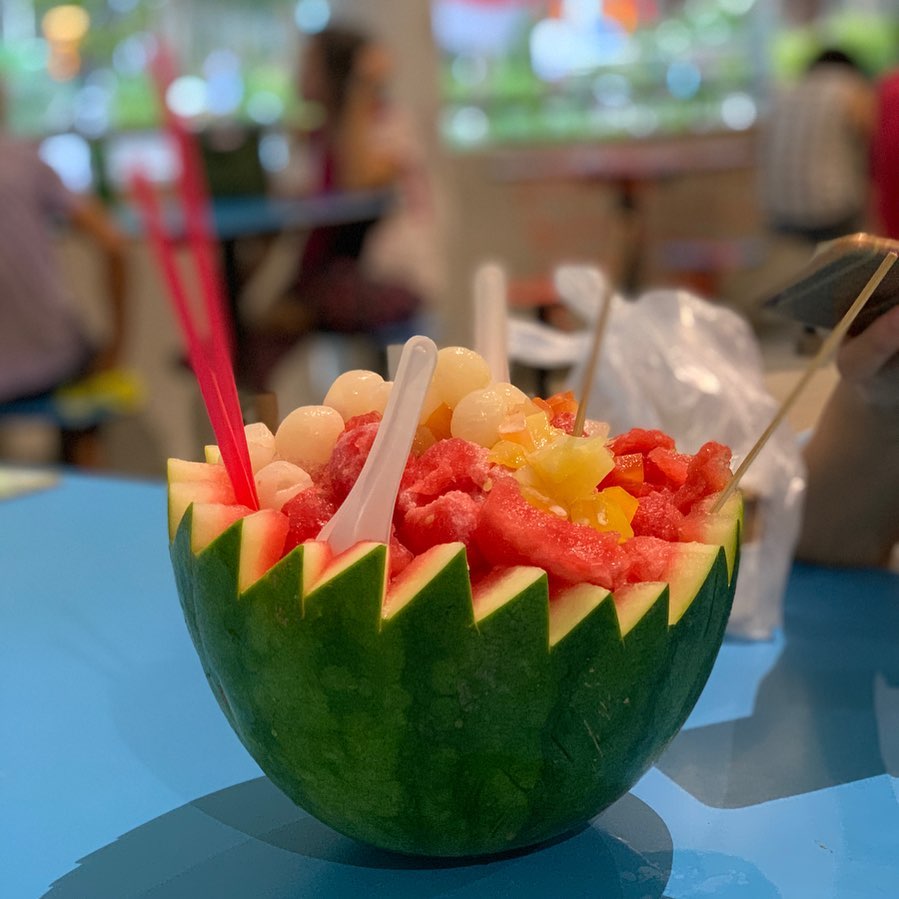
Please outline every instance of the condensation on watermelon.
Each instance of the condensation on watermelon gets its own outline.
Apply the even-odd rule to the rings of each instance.
[[[474,535],[476,543],[485,560],[493,566],[535,565],[547,571],[551,578],[571,584],[590,583],[610,589],[623,581],[627,574],[628,562],[615,533],[597,531],[587,526],[578,525],[534,507],[524,498],[516,481],[509,477],[498,477],[486,497]]]

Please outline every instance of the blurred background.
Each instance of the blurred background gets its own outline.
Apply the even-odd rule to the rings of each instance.
[[[759,199],[760,144],[774,96],[799,78],[823,47],[839,47],[854,56],[872,80],[899,62],[899,13],[894,0],[433,0],[91,0],[62,6],[49,0],[0,0],[0,53],[8,130],[30,141],[72,192],[98,196],[129,239],[128,330],[125,364],[143,384],[140,408],[104,425],[104,466],[135,475],[160,475],[167,455],[196,458],[205,434],[202,413],[156,267],[129,203],[128,176],[138,165],[163,194],[174,191],[178,160],[165,130],[149,67],[158,40],[166,42],[179,64],[164,100],[199,136],[211,192],[216,198],[297,197],[307,192],[311,159],[307,140],[322,123],[323,109],[296,89],[304,53],[314,35],[336,22],[351,24],[375,36],[392,53],[391,96],[408,112],[427,171],[441,276],[429,301],[429,329],[442,344],[470,343],[472,276],[484,259],[498,260],[508,271],[511,299],[522,315],[546,315],[554,266],[571,261],[595,263],[628,295],[659,286],[682,286],[750,317],[762,340],[773,390],[781,390],[802,361],[794,332],[777,328],[758,314],[758,299],[808,258],[808,248],[769,232]],[[242,224],[222,241],[234,302],[250,310],[267,304],[282,270],[301,254],[303,230],[318,223],[305,219],[279,230]],[[78,309],[91,334],[107,329],[96,255],[85,239],[60,227],[57,248]],[[3,414],[0,405],[0,458],[42,461],[53,457],[52,422]],[[312,368],[357,367],[351,336],[312,346]],[[814,414],[814,391],[796,421],[801,428]],[[320,402],[312,386],[294,392],[299,401]]]

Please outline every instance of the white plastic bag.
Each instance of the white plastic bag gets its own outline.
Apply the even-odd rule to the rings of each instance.
[[[680,291],[651,291],[632,303],[615,296],[587,408],[588,417],[609,422],[613,434],[635,427],[660,429],[673,436],[680,451],[695,453],[703,443],[712,439],[732,447],[736,467],[772,419],[778,404],[765,388],[760,350],[748,323],[731,311]],[[751,639],[768,639],[782,622],[783,595],[798,534],[806,474],[795,435],[785,424],[773,435],[740,484],[756,514],[748,515],[735,600],[728,626],[728,634]],[[532,365],[552,367],[574,362],[569,385],[578,391],[590,338],[586,332],[568,336],[531,322],[511,322],[510,357]],[[560,278],[556,281],[566,301],[585,319],[595,318],[600,290],[594,290],[592,299]]]

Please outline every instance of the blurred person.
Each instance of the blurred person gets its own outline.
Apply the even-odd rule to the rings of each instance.
[[[311,188],[318,195],[351,191],[392,191],[388,210],[383,216],[366,221],[314,228],[307,238],[295,278],[287,296],[274,306],[263,327],[269,339],[267,348],[256,347],[253,376],[262,383],[278,358],[301,336],[311,331],[369,334],[382,344],[401,341],[423,329],[421,315],[439,288],[442,277],[432,197],[424,156],[407,119],[389,98],[388,86],[394,64],[387,49],[360,31],[336,24],[310,37],[304,49],[298,87],[303,99],[322,109],[323,123],[307,137],[307,154],[313,174]]]
[[[874,118],[874,91],[860,65],[843,51],[831,47],[816,55],[799,82],[775,95],[762,136],[760,167],[762,211],[770,233],[795,244],[800,255],[821,242],[864,230],[870,203],[869,151]],[[796,346],[800,353],[812,354],[822,342],[814,328],[806,327]]]
[[[859,65],[844,51],[829,49],[818,54],[799,83],[775,96],[763,136],[761,166],[762,207],[769,227],[774,233],[798,237],[812,244],[863,230],[869,199],[869,146],[873,127],[874,105],[873,89]]]
[[[125,329],[125,240],[96,199],[71,193],[52,169],[41,160],[35,146],[2,130],[0,134],[0,402],[35,398],[69,384],[88,374],[113,368],[121,362]],[[94,346],[84,332],[73,305],[67,278],[56,257],[54,225],[65,221],[92,238],[104,253],[110,318],[109,340],[102,346]],[[96,429],[62,432],[62,460],[76,465],[95,466],[100,458]]]
[[[877,233],[899,240],[899,67],[883,76],[877,86],[877,97],[874,132],[872,141],[871,156],[875,208],[877,219]]]
[[[825,564],[852,566],[886,566],[899,539],[899,305],[878,318],[863,333],[843,343],[837,358],[841,377],[824,408],[803,451],[808,471],[806,500],[797,554],[800,559]]]

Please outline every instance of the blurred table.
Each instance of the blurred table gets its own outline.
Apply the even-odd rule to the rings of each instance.
[[[242,335],[239,296],[243,281],[238,260],[238,246],[241,240],[273,236],[289,232],[303,233],[319,227],[376,221],[387,211],[393,198],[393,191],[360,191],[287,198],[263,196],[236,196],[214,197],[211,202],[211,225],[221,247],[223,277],[238,346]],[[167,198],[162,207],[163,217],[168,230],[176,239],[185,237],[185,222],[181,205],[173,198]],[[123,229],[134,238],[143,235],[143,223],[136,209],[128,203],[117,207],[116,216]],[[298,247],[297,259],[299,264],[300,252]]]
[[[899,873],[899,577],[890,573],[796,566],[789,586],[784,632],[770,644],[725,643],[704,694],[680,737],[631,792],[583,831],[539,851],[476,864],[431,862],[382,854],[339,836],[294,807],[262,775],[225,722],[207,685],[183,622],[167,557],[165,495],[162,485],[65,475],[57,487],[1,502],[0,681],[4,727],[1,741],[0,894],[6,899],[43,895],[97,899],[128,897],[415,896],[706,897],[802,897],[856,899],[896,896]]]
[[[654,183],[682,176],[752,169],[757,159],[753,132],[730,132],[713,134],[641,139],[607,140],[558,146],[529,147],[492,151],[491,156],[492,169],[496,180],[514,182],[572,180],[606,184],[614,192],[618,216],[629,234],[627,256],[622,263],[621,288],[628,294],[635,294],[640,286],[640,273],[648,247],[644,195],[646,188]],[[741,250],[739,241],[726,241],[710,250],[707,241],[702,260],[703,265],[720,264],[721,259],[728,261]],[[689,249],[695,258],[702,248],[694,241]]]

